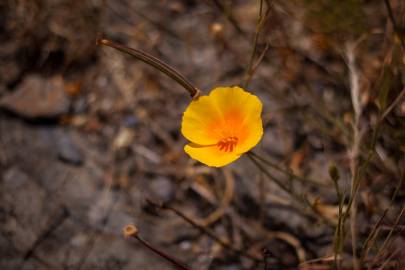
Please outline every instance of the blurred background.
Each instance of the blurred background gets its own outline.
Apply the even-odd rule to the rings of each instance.
[[[403,96],[405,81],[405,2],[398,0],[320,0],[262,1],[262,15],[259,19],[260,1],[224,0],[135,0],[74,0],[2,0],[0,4],[0,269],[176,269],[136,241],[122,237],[122,228],[131,222],[137,226],[143,239],[188,264],[191,269],[265,269],[265,265],[225,247],[172,212],[154,208],[145,201],[147,197],[171,205],[236,248],[257,258],[266,257],[267,269],[330,269],[333,263],[335,227],[338,222],[339,204],[347,205],[354,174],[359,176],[359,190],[350,223],[356,233],[354,237],[349,231],[342,248],[341,269],[353,269],[353,253],[368,269],[404,269],[403,207],[404,203],[405,100]],[[247,90],[259,96],[264,105],[263,118],[265,133],[255,152],[268,161],[266,172],[261,171],[245,156],[223,169],[210,168],[191,159],[182,151],[186,141],[180,133],[181,117],[190,100],[183,88],[151,67],[114,49],[95,45],[98,32],[110,40],[146,51],[173,66],[205,93],[218,86],[242,85],[248,77]],[[337,186],[347,196],[340,201],[328,171],[330,164],[335,164],[340,176]],[[245,73],[251,61],[254,44],[253,73]],[[374,228],[378,231],[370,245],[365,245]],[[287,187],[283,190],[275,180]]]

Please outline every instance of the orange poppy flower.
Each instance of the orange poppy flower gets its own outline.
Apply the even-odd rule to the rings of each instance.
[[[218,167],[224,166],[236,160],[244,153],[248,151],[256,145],[260,140],[263,134],[263,129],[261,116],[262,108],[262,104],[258,97],[249,93],[238,87],[219,87],[212,90],[208,96],[202,96],[190,103],[183,115],[181,131],[184,137],[191,142],[185,146],[184,150],[191,157],[209,166]]]

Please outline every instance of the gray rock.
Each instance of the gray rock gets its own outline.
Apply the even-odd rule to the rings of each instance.
[[[171,201],[174,197],[175,193],[175,190],[172,183],[168,178],[164,177],[160,177],[156,179],[155,179],[150,182],[150,191],[152,196],[162,202],[167,202]]]
[[[59,137],[58,144],[58,158],[63,161],[67,163],[69,163],[73,165],[82,165],[83,161],[83,155],[79,148],[76,145],[70,136],[65,134],[63,134]]]
[[[40,118],[38,117],[50,118],[55,117],[68,112],[70,101],[64,90],[64,83],[62,77],[55,77],[51,79],[45,79],[36,75],[31,75],[26,77],[16,90],[0,99],[0,107],[27,118]]]

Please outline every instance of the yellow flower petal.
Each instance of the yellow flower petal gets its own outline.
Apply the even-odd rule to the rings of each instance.
[[[249,93],[238,87],[218,87],[211,91],[210,95],[200,97],[199,99],[191,102],[189,106],[183,114],[182,129],[182,134],[192,143],[185,147],[185,151],[192,157],[210,166],[223,166],[235,160],[243,153],[248,151],[256,145],[260,140],[263,134],[263,129],[261,117],[262,107],[262,103],[256,96]]]
[[[219,87],[212,90],[209,96],[216,101],[218,108],[221,108],[222,114],[226,116],[231,115],[228,127],[227,128],[235,135],[236,133],[239,140],[237,145],[235,151],[240,154],[248,151],[256,145],[260,140],[263,134],[263,129],[261,117],[262,108],[262,104],[258,97],[249,93],[238,87]]]
[[[199,100],[192,101],[186,110],[183,115],[181,131],[184,137],[189,140],[196,143],[203,145],[207,145],[216,144],[220,138],[220,134],[215,134],[210,127],[211,124],[218,121],[222,117],[215,103],[207,96],[202,96],[197,99]]]
[[[199,161],[209,166],[216,167],[221,167],[227,165],[240,157],[240,154],[236,154],[232,152],[228,152],[220,151],[217,146],[203,146],[191,143],[184,147],[185,152],[191,156],[194,159]]]

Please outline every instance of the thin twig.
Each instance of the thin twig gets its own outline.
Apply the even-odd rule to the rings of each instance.
[[[395,250],[385,261],[378,269],[378,270],[382,270],[387,269],[386,266],[391,260],[393,257],[397,255],[400,251],[401,250]]]
[[[335,190],[338,198],[338,223],[336,227],[334,238],[334,264],[336,269],[340,269],[340,259],[338,262],[338,258],[340,257],[340,255],[343,243],[343,225],[342,221],[343,215],[343,209],[345,196],[344,195],[340,189],[338,182],[340,178],[339,173],[335,165],[331,165],[329,169],[329,174],[333,183],[334,183]]]
[[[255,71],[258,66],[254,64],[257,51],[258,42],[261,31],[265,23],[272,7],[268,6],[266,11],[264,15],[263,14],[263,7],[264,5],[263,0],[260,0],[259,13],[255,32],[250,60],[248,66],[246,70],[244,79],[243,86],[245,89],[247,87]],[[268,49],[265,49],[258,63],[260,63],[261,59],[263,59],[264,55],[267,50]]]
[[[155,253],[162,257],[171,262],[177,267],[180,269],[187,270],[192,270],[187,266],[185,265],[181,262],[175,258],[154,247],[146,241],[140,237],[136,235],[136,239],[145,246],[151,250]]]
[[[267,52],[270,47],[270,46],[269,42],[266,42],[265,47],[259,56],[256,62],[252,68],[252,73],[256,73],[255,72],[263,60]]]
[[[316,206],[310,203],[306,198],[301,196],[297,194],[282,182],[274,176],[261,164],[260,164],[259,160],[254,157],[251,152],[248,152],[247,155],[248,157],[260,171],[262,171],[267,178],[271,180],[275,183],[288,194],[299,202],[304,203],[310,208],[311,212],[306,213],[307,215],[308,216],[315,219],[319,218],[328,225],[333,226],[333,224],[329,220],[319,213],[319,212],[316,208]]]
[[[329,185],[310,179],[294,174],[290,171],[288,169],[284,169],[275,163],[265,158],[253,151],[248,152],[253,155],[253,156],[261,161],[267,165],[284,174],[287,176],[300,181],[304,183],[307,183],[316,186],[325,186],[329,187]]]
[[[177,209],[168,205],[156,203],[148,199],[147,198],[147,202],[154,207],[159,208],[164,210],[168,210],[172,212],[197,229],[208,236],[212,239],[217,242],[228,250],[232,252],[240,255],[259,263],[262,263],[262,259],[255,256],[250,254],[244,250],[236,248],[216,235],[209,229],[205,227],[202,226],[192,219],[187,216],[183,213]]]
[[[130,4],[135,2],[130,2],[126,3],[119,1],[109,1],[112,2],[107,4],[108,8],[119,16],[119,18],[126,22],[129,26],[134,26],[135,23],[127,19],[127,16],[122,15],[120,12],[122,8],[123,10],[132,12],[137,16],[138,16],[143,20],[147,21],[157,29],[166,33],[170,36],[176,39],[180,40],[183,38],[179,36],[179,34],[174,31],[170,28],[169,29],[168,25],[163,22],[158,21],[151,18],[147,16],[142,12],[141,12]],[[114,4],[118,4],[120,9],[120,10],[118,10],[112,5]]]
[[[398,225],[405,210],[405,206],[403,206],[399,214],[396,219],[394,224],[387,236],[383,243],[380,247],[375,257],[376,258],[378,258],[382,251],[385,250],[385,249],[395,230]]]
[[[273,181],[282,189],[289,194],[293,194],[292,193],[289,187],[288,187],[281,181],[266,170],[256,159],[257,158],[255,154],[252,153],[254,152],[248,152],[247,155],[250,160],[264,173],[267,177]]]
[[[223,13],[225,14],[225,16],[230,23],[231,23],[238,33],[244,37],[246,37],[246,33],[243,30],[239,25],[238,21],[237,21],[229,8],[228,8],[223,4],[222,4],[220,0],[213,0],[214,5]]]
[[[42,232],[40,234],[29,249],[26,251],[22,259],[22,261],[19,267],[17,267],[23,269],[25,263],[30,257],[34,255],[35,251],[40,244],[47,239],[51,234],[53,232],[62,225],[65,220],[70,216],[70,213],[67,208],[63,207],[62,207],[61,211],[55,216],[57,217],[53,217],[52,220],[45,230]]]
[[[385,6],[388,12],[389,17],[393,26],[395,32],[398,37],[403,48],[405,49],[405,42],[402,34],[401,31],[398,26],[396,22],[395,18],[393,14],[392,8],[390,4],[389,0],[384,0]]]
[[[179,260],[178,259],[171,256],[159,249],[155,247],[151,244],[139,236],[139,232],[137,227],[133,224],[129,224],[124,227],[123,232],[124,236],[133,238],[140,242],[141,244],[153,252],[171,263],[179,269],[184,270],[192,270],[189,267]]]
[[[403,88],[401,92],[395,99],[387,109],[385,110],[380,119],[380,122],[385,119],[385,118],[395,107],[401,99],[405,94],[405,88]]]
[[[385,209],[382,215],[379,220],[374,226],[363,245],[363,255],[362,253],[361,261],[363,261],[368,257],[368,253],[375,241],[378,235],[379,229],[386,215],[391,208],[394,204],[394,201],[400,189],[405,178],[405,172],[404,172],[391,198],[389,206]]]
[[[112,213],[120,197],[120,196],[119,192],[117,196],[109,204],[104,216],[103,217],[100,223],[101,227],[101,230],[95,230],[89,235],[89,239],[87,247],[85,251],[81,253],[81,255],[77,264],[76,265],[75,269],[81,270],[82,268],[85,264],[95,245],[97,240],[98,239],[100,234],[104,233],[104,230],[108,223],[110,219]],[[106,191],[109,192],[109,187],[107,187]]]

